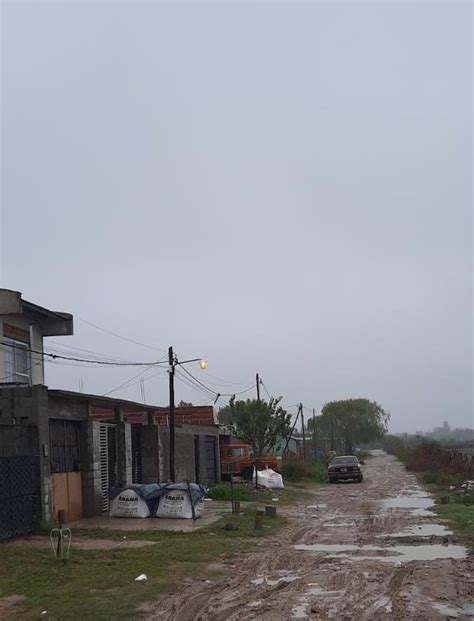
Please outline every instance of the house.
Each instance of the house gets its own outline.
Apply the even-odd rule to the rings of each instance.
[[[30,386],[5,386],[0,389],[0,463],[8,457],[25,458],[16,465],[21,472],[11,471],[11,501],[14,494],[21,496],[21,489],[36,499],[34,511],[44,522],[53,522],[60,509],[66,510],[70,520],[101,514],[109,509],[109,492],[113,487],[139,483],[163,482],[169,480],[169,428],[167,423],[168,413],[166,409],[130,401],[60,390],[52,390],[44,385]],[[176,478],[213,486],[219,479],[219,448],[217,427],[210,422],[213,408],[209,405],[205,424],[179,424],[180,417],[190,417],[176,408],[175,448]],[[204,414],[200,407],[197,416],[202,421]],[[0,509],[0,540],[2,518]]]
[[[73,318],[71,314],[56,311],[52,311],[22,299],[20,292],[0,288],[0,337],[4,354],[0,356],[0,382],[4,383],[25,384],[29,385],[44,384],[43,339],[47,337],[73,334]]]
[[[65,313],[56,313],[24,301],[19,293],[0,290],[0,314],[4,339],[0,343],[0,357],[9,368],[14,381],[0,382],[0,540],[31,532],[39,522],[54,523],[59,510],[66,510],[70,521],[78,518],[99,515],[109,509],[109,491],[114,487],[138,483],[165,482],[169,480],[169,412],[166,408],[124,400],[63,390],[53,390],[44,385],[42,364],[36,375],[31,372],[32,364],[42,362],[42,339],[46,336],[72,333],[72,316]],[[187,480],[205,485],[214,485],[220,478],[218,429],[214,422],[212,406],[175,408],[175,458],[176,480]],[[15,358],[20,349],[24,357]]]

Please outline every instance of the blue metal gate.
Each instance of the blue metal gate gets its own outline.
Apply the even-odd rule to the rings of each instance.
[[[0,457],[0,541],[14,537],[31,533],[35,530],[37,525],[38,511],[37,475],[38,461],[36,457],[28,456],[13,456],[9,457]]]

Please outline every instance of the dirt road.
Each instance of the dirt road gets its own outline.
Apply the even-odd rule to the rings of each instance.
[[[474,560],[430,510],[431,498],[393,457],[378,452],[364,466],[364,483],[315,487],[309,502],[279,511],[289,517],[289,524],[276,538],[260,543],[254,553],[244,555],[227,568],[227,577],[210,584],[200,577],[183,582],[181,593],[163,600],[147,610],[149,619],[198,620],[225,620],[248,619],[277,620],[299,618],[326,619],[474,619]]]

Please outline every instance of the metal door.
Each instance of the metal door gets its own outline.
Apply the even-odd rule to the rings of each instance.
[[[52,496],[53,518],[55,520],[59,510],[65,510],[70,521],[82,518],[82,486],[80,440],[80,421],[52,419],[49,421],[50,435],[50,447],[51,455],[50,460],[52,479]]]
[[[205,436],[205,453],[206,461],[207,481],[207,485],[214,485],[217,483],[216,462],[216,438],[212,436]]]
[[[132,460],[132,484],[142,484],[142,455],[141,448],[142,426],[141,424],[131,424],[131,438]]]
[[[116,440],[116,429],[114,424],[100,423],[99,430],[99,443],[100,465],[101,490],[102,502],[102,511],[105,512],[109,510],[109,494],[110,488],[116,484],[117,480]]]

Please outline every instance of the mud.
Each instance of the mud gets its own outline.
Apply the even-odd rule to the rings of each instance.
[[[208,583],[203,580],[183,581],[179,592],[143,608],[146,618],[183,621],[256,619],[276,621],[286,619],[342,619],[361,620],[384,619],[473,619],[474,559],[451,532],[447,542],[443,538],[447,533],[432,511],[433,500],[393,457],[378,453],[364,466],[364,483],[315,487],[309,500],[304,504],[279,508],[279,513],[288,516],[288,526],[273,539],[257,543],[255,552],[243,555],[228,568],[227,577]]]

